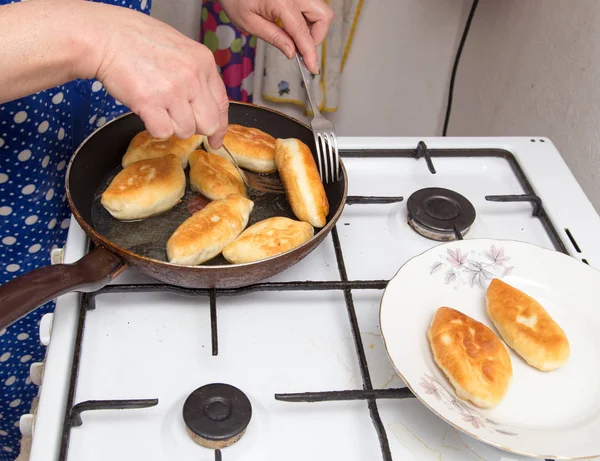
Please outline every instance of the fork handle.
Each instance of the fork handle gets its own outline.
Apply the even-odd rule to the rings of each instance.
[[[321,115],[316,102],[310,89],[310,83],[312,80],[312,75],[308,69],[301,54],[297,48],[296,50],[296,58],[300,71],[305,87],[306,92],[314,115],[316,117]]]

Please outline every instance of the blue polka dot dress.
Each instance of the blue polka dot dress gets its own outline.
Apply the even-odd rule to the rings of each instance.
[[[128,109],[107,94],[100,82],[92,80],[79,80],[33,95],[0,105],[0,284],[49,263],[52,249],[64,246],[69,226],[70,211],[66,202],[65,187],[66,166],[75,149],[91,132]],[[43,360],[45,349],[39,342],[38,328],[41,317],[55,308],[52,301],[0,332],[0,461],[12,461],[18,456],[21,436],[18,426],[20,416],[30,411],[32,401],[38,390],[29,377],[30,364]],[[127,7],[149,13],[152,0],[107,0],[102,2]],[[2,6],[14,1],[0,0],[0,15]]]

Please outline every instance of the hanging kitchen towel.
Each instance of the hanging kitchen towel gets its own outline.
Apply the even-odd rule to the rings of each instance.
[[[340,90],[340,79],[352,42],[353,36],[361,10],[363,0],[329,0],[328,3],[335,13],[335,17],[325,40],[318,48],[319,59],[321,72],[312,78],[311,89],[319,106],[319,110],[326,112],[335,112],[339,104]],[[262,93],[263,98],[272,102],[297,104],[304,107],[307,114],[312,114],[309,106],[301,76],[295,59],[289,60],[275,47],[267,46],[263,72]]]
[[[216,0],[204,0],[201,12],[201,23],[200,42],[207,46],[213,53],[217,66],[225,84],[229,99],[235,101],[252,102],[255,54],[257,38],[242,32],[231,23],[222,7]]]

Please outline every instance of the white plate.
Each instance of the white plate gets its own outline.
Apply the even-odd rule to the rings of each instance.
[[[383,296],[380,314],[380,324],[389,357],[399,374],[417,397],[437,415],[460,430],[488,444],[523,455],[556,459],[576,459],[600,456],[600,295],[600,272],[569,256],[522,242],[479,239],[471,239],[439,245],[408,261],[390,282]],[[496,332],[485,311],[485,291],[493,277],[499,278],[537,299],[566,333],[570,342],[571,354],[568,362],[563,368],[548,373],[539,371],[528,365],[512,350],[513,380],[505,397],[496,408],[484,410],[457,398],[453,388],[434,362],[426,334],[434,312],[441,306],[452,307],[483,323]]]

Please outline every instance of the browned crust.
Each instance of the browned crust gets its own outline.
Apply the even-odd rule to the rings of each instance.
[[[314,235],[314,229],[310,224],[283,217],[273,217],[258,222],[249,227],[233,242],[223,250],[223,255],[230,263],[241,264],[268,258],[288,251],[306,242]]]
[[[285,189],[287,198],[296,217],[302,221],[308,222],[313,226],[319,228],[325,226],[329,208],[328,199],[313,157],[308,146],[299,140],[292,138],[288,139],[277,139],[275,146],[275,159],[281,180]]]
[[[275,152],[275,138],[261,130],[236,124],[230,124],[226,133],[224,142],[230,151],[235,152],[238,156],[256,159],[273,161]]]
[[[239,166],[247,170],[263,174],[275,172],[277,170],[274,159],[275,143],[275,139],[270,135],[258,129],[235,124],[230,124],[224,139],[224,144],[227,148]],[[211,147],[207,139],[205,144],[208,151],[221,156],[229,160],[229,157],[223,148],[215,149]]]
[[[167,252],[169,260],[176,263],[184,259],[199,257],[201,259],[191,262],[182,262],[188,265],[200,264],[218,255],[229,244],[235,240],[244,229],[247,224],[249,215],[253,208],[253,202],[245,197],[238,195],[231,195],[225,199],[214,201],[201,210],[195,213],[178,227],[167,242]]]
[[[147,208],[158,206],[172,196],[173,207],[185,192],[185,175],[178,158],[174,155],[169,155],[164,157],[148,159],[133,163],[119,172],[113,179],[101,197],[101,202],[106,209],[113,214],[119,209],[126,207]],[[166,211],[162,209],[157,212]],[[148,213],[145,217],[151,216]]]
[[[532,297],[499,279],[493,279],[489,286],[486,294],[487,308],[487,313],[505,342],[529,364],[543,371],[551,371],[564,365],[568,360],[570,353],[570,347],[568,339],[565,333],[541,304]]]
[[[195,135],[186,139],[181,139],[174,135],[164,140],[160,140],[152,137],[148,131],[144,130],[136,135],[131,141],[125,154],[122,160],[122,166],[125,167],[135,162],[146,159],[162,157],[171,154],[176,155],[180,160],[184,168],[187,166],[189,154],[201,145],[205,137],[202,135]]]
[[[469,400],[478,406],[486,408],[497,405],[506,394],[512,378],[512,365],[508,349],[503,343],[487,326],[456,310],[448,307],[440,307],[435,314],[427,334],[435,361],[454,387],[458,396],[463,399]]]
[[[237,194],[246,196],[246,187],[238,171],[232,163],[218,155],[209,153],[200,149],[193,152],[189,157],[190,169],[189,175],[191,188],[212,200],[216,200],[223,199],[232,194]]]

